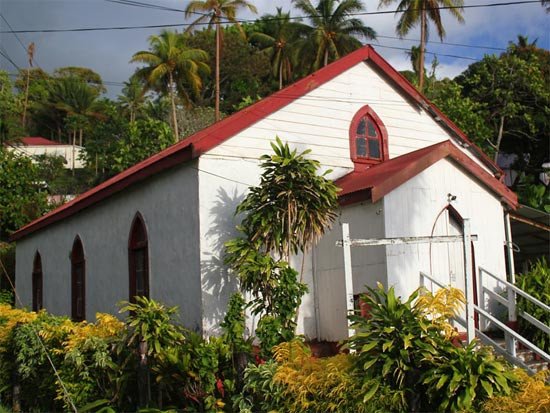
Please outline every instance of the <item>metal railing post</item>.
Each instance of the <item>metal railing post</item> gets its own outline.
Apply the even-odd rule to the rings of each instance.
[[[463,219],[463,231],[465,278],[466,312],[467,341],[469,345],[475,338],[474,300],[474,291],[473,284],[472,263],[471,234],[470,221],[469,219]]]
[[[344,255],[344,270],[345,278],[346,300],[347,316],[351,315],[354,310],[353,283],[352,267],[351,254],[351,242],[349,232],[349,223],[342,223],[342,235]],[[351,322],[348,317],[348,337],[354,336],[355,331],[351,326]]]
[[[513,256],[513,251],[511,235],[511,230],[509,214],[507,211],[504,216],[505,226],[505,231],[506,247],[508,250],[507,258],[508,262],[508,267],[510,272],[509,277],[509,282],[515,285],[515,272]],[[516,297],[515,291],[509,287],[507,287],[508,313],[508,317],[509,325],[512,329],[516,329],[517,320]],[[512,356],[516,357],[516,340],[511,334],[506,334],[506,349]]]

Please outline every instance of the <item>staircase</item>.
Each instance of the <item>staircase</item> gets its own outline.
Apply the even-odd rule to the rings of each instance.
[[[478,301],[480,305],[468,303],[466,307],[471,309],[471,314],[466,316],[471,320],[471,324],[462,319],[455,320],[467,328],[469,342],[474,336],[486,345],[491,345],[497,353],[501,355],[511,363],[526,370],[530,375],[542,370],[550,370],[550,355],[508,326],[517,324],[518,316],[550,336],[550,327],[527,313],[516,310],[516,296],[521,296],[550,314],[550,306],[538,300],[516,286],[480,267],[478,271]],[[500,304],[507,309],[508,323],[504,323],[492,313],[497,306],[496,303]],[[420,278],[421,285],[426,285],[426,281],[430,282],[432,287],[445,288],[442,284],[429,275],[421,273]],[[483,331],[473,326],[476,317],[480,326],[490,326],[490,331]],[[503,293],[499,294],[495,293],[495,280],[497,288],[502,287]],[[492,288],[488,288],[485,284],[491,279]],[[468,331],[469,325],[472,331]]]

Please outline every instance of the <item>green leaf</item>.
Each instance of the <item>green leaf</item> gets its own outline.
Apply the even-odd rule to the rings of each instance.
[[[363,399],[363,403],[367,403],[376,393],[379,387],[379,383],[377,382],[374,383],[374,384],[365,395]]]

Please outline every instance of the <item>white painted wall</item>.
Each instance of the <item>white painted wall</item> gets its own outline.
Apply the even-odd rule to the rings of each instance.
[[[332,229],[320,242],[315,250],[315,274],[318,311],[319,316],[318,325],[319,332],[318,336],[319,340],[338,341],[347,337],[346,298],[344,272],[343,249],[336,246],[336,241],[342,239],[341,223],[350,223],[350,238],[380,238],[384,236],[384,202],[382,200],[374,204],[369,202],[343,207],[338,222],[334,224]],[[377,282],[387,285],[386,262],[385,250],[383,246],[374,247],[354,247],[351,252],[354,294],[366,293],[366,286],[376,287]]]
[[[200,239],[200,252],[202,295],[204,313],[203,330],[206,334],[220,334],[219,323],[223,320],[227,307],[227,302],[230,296],[238,287],[236,276],[227,270],[223,264],[225,242],[238,235],[235,226],[241,223],[242,217],[234,215],[237,205],[245,198],[249,187],[258,185],[262,171],[257,159],[224,158],[206,155],[199,159]],[[299,312],[297,332],[313,338],[316,333],[315,304],[311,254],[306,254],[304,262],[303,282],[309,286],[309,293],[304,296]],[[293,267],[300,271],[303,256],[299,255],[291,260]],[[257,319],[249,316],[247,327],[251,334],[254,330]],[[272,153],[271,148],[264,153]],[[315,158],[315,153],[310,156]]]
[[[85,167],[85,162],[81,158],[85,149],[83,147],[76,145],[77,146],[58,144],[60,145],[20,145],[12,147],[8,147],[8,149],[16,153],[29,157],[41,155],[60,156],[65,159],[64,167],[68,169]]]
[[[505,278],[505,263],[503,245],[505,241],[503,211],[499,199],[487,190],[474,179],[465,173],[451,161],[443,159],[386,195],[384,212],[387,237],[416,236],[430,235],[433,226],[437,216],[447,204],[447,194],[450,193],[458,197],[451,203],[463,218],[470,218],[472,234],[477,234],[479,238],[474,244],[476,265],[481,266]],[[406,297],[419,286],[419,271],[430,273],[430,267],[434,276],[444,284],[450,284],[447,246],[432,246],[431,258],[429,244],[386,246],[388,273],[388,284],[395,286],[397,294]]]
[[[390,159],[439,142],[451,139],[450,135],[427,113],[404,96],[369,64],[360,63],[265,118],[209,151],[208,154],[225,158],[250,159],[257,160],[262,154],[272,152],[269,144],[276,134],[284,141],[301,150],[309,148],[314,152],[313,157],[326,166],[353,169],[349,147],[349,128],[353,117],[360,108],[367,104],[371,106],[385,124],[388,134],[389,151]],[[479,160],[463,149],[458,147],[479,164]]]
[[[75,236],[79,235],[83,244],[86,261],[86,314],[88,320],[94,320],[96,312],[118,313],[117,301],[128,300],[128,240],[131,224],[136,212],[140,211],[147,227],[149,243],[150,271],[150,296],[167,304],[179,306],[181,320],[187,327],[197,330],[201,329],[201,297],[199,275],[199,240],[197,171],[194,163],[180,166],[135,185],[95,206],[28,236],[17,242],[16,257],[16,286],[25,306],[31,306],[31,280],[33,258],[36,250],[41,253],[43,270],[44,306],[51,313],[70,315],[71,307],[70,291],[71,287],[70,262],[69,256]]]

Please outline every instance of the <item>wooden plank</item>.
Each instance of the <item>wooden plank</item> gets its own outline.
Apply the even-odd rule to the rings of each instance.
[[[351,315],[354,310],[353,285],[352,265],[351,256],[351,252],[349,230],[349,223],[342,223],[343,249],[344,247],[344,270],[345,276],[346,298],[347,316]],[[355,333],[354,329],[351,328],[351,322],[348,318],[348,337],[352,337]]]
[[[383,238],[361,239],[350,239],[350,246],[378,246],[387,245],[410,244],[435,243],[446,243],[463,242],[463,235],[454,235],[452,236],[429,236],[407,237]],[[345,245],[342,240],[338,240],[336,245],[341,247]],[[471,235],[471,240],[477,241],[478,237],[477,235]]]

